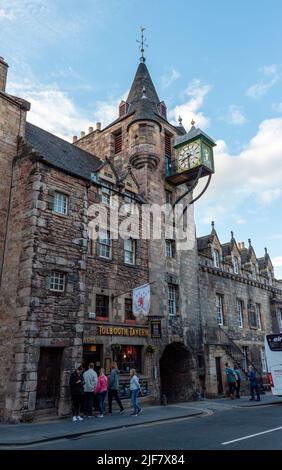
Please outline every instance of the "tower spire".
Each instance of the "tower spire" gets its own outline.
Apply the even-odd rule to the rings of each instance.
[[[146,58],[145,60],[144,53],[145,49],[144,48],[149,46],[146,43],[146,37],[145,39],[144,34],[145,28],[141,26],[140,28],[141,34],[141,40],[137,40],[137,41],[139,44],[139,48],[141,52],[140,62],[145,62]]]

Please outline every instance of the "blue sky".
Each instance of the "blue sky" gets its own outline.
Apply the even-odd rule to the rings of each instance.
[[[147,64],[159,95],[167,103],[170,120],[174,121],[180,113],[187,128],[193,116],[197,124],[217,141],[215,153],[217,170],[208,191],[195,208],[198,236],[209,233],[211,220],[215,220],[221,242],[227,242],[233,229],[237,241],[246,241],[250,237],[258,258],[263,255],[265,245],[274,261],[276,276],[282,278],[282,221],[281,214],[282,192],[282,63],[281,55],[282,33],[282,2],[278,0],[245,0],[229,1],[223,0],[179,1],[161,0],[79,0],[0,0],[0,53],[10,65],[7,91],[29,99],[32,104],[29,120],[67,139],[101,120],[103,127],[116,117],[118,103],[127,93],[138,65],[139,55],[137,42],[140,24],[145,26],[148,45],[146,52]]]

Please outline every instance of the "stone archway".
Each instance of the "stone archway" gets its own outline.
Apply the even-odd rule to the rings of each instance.
[[[166,346],[160,360],[161,393],[161,394],[166,396],[167,403],[184,402],[193,398],[192,370],[193,366],[192,355],[183,343],[174,342]]]

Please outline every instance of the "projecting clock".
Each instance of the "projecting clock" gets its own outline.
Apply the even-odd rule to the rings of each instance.
[[[200,146],[198,142],[193,142],[191,143],[186,145],[182,147],[179,153],[178,160],[178,165],[180,170],[187,170],[195,167],[200,165],[201,163],[201,153]]]

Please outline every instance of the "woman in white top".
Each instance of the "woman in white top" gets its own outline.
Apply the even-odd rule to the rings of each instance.
[[[142,411],[142,410],[138,402],[138,394],[139,390],[141,391],[140,385],[139,384],[139,380],[136,374],[136,370],[131,368],[130,373],[130,385],[131,399],[134,410],[133,414],[131,415],[138,416]]]

